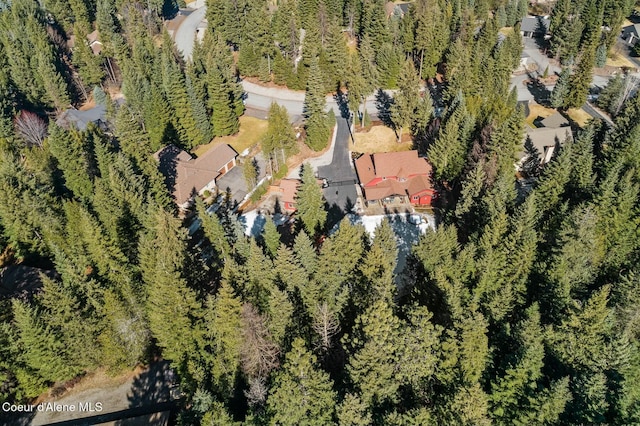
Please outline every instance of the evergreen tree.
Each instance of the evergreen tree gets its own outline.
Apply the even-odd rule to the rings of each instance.
[[[364,36],[361,41],[359,47],[360,60],[362,72],[362,89],[360,94],[363,103],[362,114],[366,114],[366,98],[374,92],[379,86],[380,77],[376,61],[376,52],[371,44],[371,40],[368,36]],[[364,120],[361,120],[362,127],[364,127]],[[358,68],[354,68],[354,72],[358,70]]]
[[[185,251],[185,230],[181,228],[178,220],[162,210],[151,211],[150,219],[153,224],[140,243],[141,269],[143,279],[148,288],[147,306],[150,330],[163,350],[163,355],[177,366],[183,366],[187,359],[198,356],[194,346],[198,330],[202,307],[197,299],[194,291],[188,287],[185,277],[186,256]]]
[[[307,233],[311,235],[315,235],[322,230],[325,224],[327,213],[324,207],[324,201],[321,189],[317,182],[312,169],[310,165],[304,164],[302,172],[302,181],[297,193],[296,199],[297,205],[297,212]]]
[[[566,104],[566,98],[569,93],[569,88],[571,75],[570,74],[570,69],[567,67],[562,70],[562,71],[555,85],[551,95],[550,102],[551,106],[555,108],[563,108]]]
[[[383,301],[378,301],[363,315],[357,321],[358,334],[352,342],[356,348],[347,368],[351,380],[361,397],[363,403],[367,404],[370,410],[375,407],[390,402],[397,402],[400,379],[395,373],[395,367],[399,361],[400,353],[399,339],[400,333],[400,321],[393,313],[389,305]]]
[[[297,153],[296,137],[289,120],[289,115],[285,107],[272,102],[269,112],[267,132],[262,141],[262,147],[263,151],[270,159],[274,173],[278,171],[282,165],[284,165],[288,156]]]
[[[595,55],[594,48],[588,44],[584,49],[580,57],[577,68],[575,72],[570,79],[569,89],[565,99],[564,105],[568,107],[579,108],[585,103],[591,82],[592,78],[592,70],[595,64]]]
[[[324,88],[320,69],[318,64],[318,60],[315,58],[311,64],[305,97],[304,108],[304,116],[306,120],[305,128],[307,134],[305,142],[313,151],[321,151],[327,146],[331,132],[331,124],[330,119],[325,111],[326,101]]]
[[[275,258],[277,252],[280,246],[280,234],[273,220],[268,219],[265,225],[263,233],[264,246],[266,253],[271,259]]]
[[[238,117],[234,109],[234,105],[228,89],[228,82],[219,68],[214,66],[209,68],[207,72],[208,80],[207,84],[209,92],[209,108],[213,111],[211,121],[213,128],[213,132],[215,136],[221,136],[234,134],[238,132],[239,126]]]
[[[437,139],[433,145],[428,149],[428,157],[435,169],[435,176],[437,179],[450,180],[457,178],[462,171],[467,153],[469,142],[469,138],[474,125],[473,120],[469,115],[464,104],[461,100],[454,108],[441,129]]]
[[[46,382],[53,382],[67,380],[80,373],[80,369],[71,363],[69,357],[69,348],[64,345],[56,334],[38,318],[38,313],[23,302],[14,299],[13,308],[14,319],[19,338],[19,343],[21,350],[21,357],[28,366],[37,372]]]
[[[208,299],[204,317],[206,326],[206,338],[208,339],[212,354],[212,362],[211,371],[215,388],[221,397],[227,395],[235,389],[236,383],[236,377],[240,368],[240,351],[242,340],[241,300],[234,294],[233,289],[227,282],[223,282],[215,298],[212,297]]]
[[[403,130],[410,125],[417,109],[420,103],[420,82],[415,70],[413,64],[410,60],[405,60],[399,79],[398,90],[395,95],[393,104],[391,107],[391,118],[394,124],[398,142],[401,141]]]
[[[336,397],[329,376],[315,366],[316,361],[314,356],[305,349],[303,340],[298,338],[293,341],[291,351],[287,354],[286,361],[281,372],[275,377],[275,383],[268,400],[268,405],[272,423],[284,425],[325,425],[331,422],[335,408],[334,402]]]
[[[49,139],[48,140],[51,152],[58,161],[58,164],[64,175],[66,187],[73,192],[74,195],[83,200],[90,200],[93,193],[93,178],[96,174],[96,169],[95,160],[93,157],[93,134],[89,131],[81,132],[77,130],[71,130],[67,131],[56,125],[51,127]]]

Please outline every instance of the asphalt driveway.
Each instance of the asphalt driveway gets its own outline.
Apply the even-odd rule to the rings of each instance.
[[[356,173],[353,169],[349,151],[349,145],[351,141],[350,128],[347,120],[341,117],[336,117],[337,123],[337,131],[332,161],[330,164],[318,167],[318,177],[327,179],[330,185],[322,190],[329,209],[329,214],[328,221],[330,225],[339,221],[352,209],[356,202],[357,196],[355,185],[357,181]]]

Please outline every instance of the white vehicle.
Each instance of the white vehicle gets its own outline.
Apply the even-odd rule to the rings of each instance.
[[[417,226],[421,224],[423,224],[427,223],[425,218],[423,215],[417,214],[411,214],[408,218],[408,222]]]

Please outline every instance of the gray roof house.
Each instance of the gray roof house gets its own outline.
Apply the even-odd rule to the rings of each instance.
[[[569,121],[563,116],[559,112],[555,112],[555,113],[548,117],[540,121],[540,124],[546,128],[553,128],[555,129],[568,126],[570,125]]]
[[[630,25],[624,28],[623,28],[621,37],[630,45],[635,45],[640,38],[640,24],[633,24],[635,25]]]
[[[573,140],[573,136],[569,127],[549,128],[544,127],[540,128],[527,128],[522,143],[523,147],[528,138],[538,151],[541,164],[545,164],[549,162],[553,156],[556,146],[558,145],[562,146],[566,140]],[[518,157],[521,163],[526,155],[523,148],[523,151],[518,154]]]
[[[73,127],[81,131],[85,131],[89,123],[93,123],[104,130],[108,129],[105,105],[97,105],[93,108],[86,110],[67,109],[60,115],[56,121],[56,124],[64,128],[68,129]]]
[[[545,16],[527,16],[522,19],[521,24],[520,31],[522,36],[530,38],[540,37],[544,37],[548,34],[550,25],[550,21],[549,17]]]

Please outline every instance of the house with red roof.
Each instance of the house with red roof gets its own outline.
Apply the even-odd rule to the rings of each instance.
[[[367,205],[400,202],[408,202],[416,206],[430,206],[435,195],[435,191],[431,183],[432,167],[425,158],[419,157],[417,150],[412,151],[365,154],[355,161],[355,166]]]
[[[202,195],[206,191],[213,192],[216,188],[216,181],[236,166],[237,152],[227,144],[222,144],[216,146],[197,158],[193,158],[190,154],[173,145],[168,145],[154,154],[154,158],[158,161],[160,172],[165,176],[165,182],[178,206],[182,209],[187,209],[192,203],[194,194]]]

